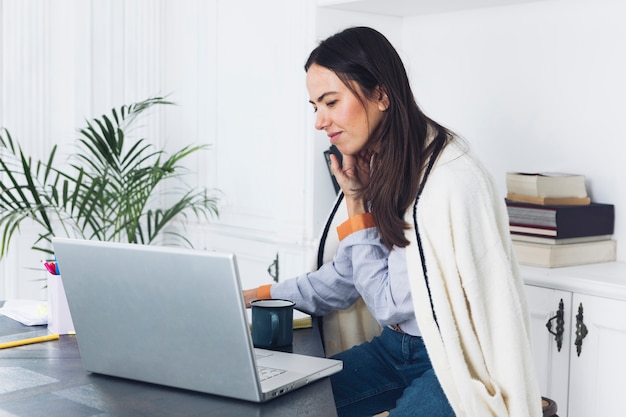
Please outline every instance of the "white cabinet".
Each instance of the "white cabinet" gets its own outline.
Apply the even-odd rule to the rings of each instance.
[[[534,286],[527,285],[525,286],[531,325],[531,339],[536,371],[540,383],[539,387],[542,395],[552,399],[556,402],[559,408],[559,416],[567,416],[569,365],[571,347],[569,335],[570,331],[566,323],[559,330],[561,340],[560,347],[557,343],[556,337],[548,331],[546,324],[551,321],[553,332],[557,333],[557,314],[562,300],[563,308],[563,320],[569,320],[572,294],[568,292]],[[564,313],[567,308],[568,314]]]
[[[626,265],[618,262],[569,268],[549,269],[523,267],[531,323],[531,336],[535,361],[542,395],[557,401],[559,417],[622,416],[624,388],[621,379],[626,373],[626,295]],[[559,316],[562,316],[562,345],[559,351],[556,336]],[[562,315],[558,313],[562,300]]]
[[[624,398],[625,392],[623,378],[626,373],[626,301],[609,299],[581,294],[573,294],[572,327],[572,345],[579,336],[576,329],[576,319],[573,314],[578,314],[580,307],[583,315],[582,321],[588,333],[582,340],[580,355],[572,353],[570,363],[569,417],[612,416],[624,415]]]

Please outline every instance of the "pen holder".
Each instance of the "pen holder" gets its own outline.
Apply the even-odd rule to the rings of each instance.
[[[74,327],[61,277],[61,275],[55,275],[49,274],[47,281],[48,305],[48,328],[50,332],[57,334],[65,334],[74,333]]]

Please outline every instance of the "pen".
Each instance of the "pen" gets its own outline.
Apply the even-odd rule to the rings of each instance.
[[[58,275],[60,274],[57,263],[55,262],[44,262],[44,267],[53,275]]]
[[[28,344],[43,342],[48,341],[55,340],[59,339],[59,334],[53,334],[47,335],[14,341],[12,342],[0,343],[0,349],[8,348],[13,347],[20,346]]]

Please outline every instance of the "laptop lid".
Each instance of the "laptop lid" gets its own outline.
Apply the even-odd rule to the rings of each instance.
[[[279,375],[271,388],[263,388],[257,373],[257,361],[251,338],[234,254],[202,251],[178,248],[60,238],[53,238],[53,244],[76,332],[83,365],[87,371],[257,402],[267,400],[317,379],[340,371],[341,361],[270,351],[258,362],[277,361],[277,366],[300,365],[300,360],[280,361],[279,356],[290,355],[315,362],[292,380],[290,371]]]

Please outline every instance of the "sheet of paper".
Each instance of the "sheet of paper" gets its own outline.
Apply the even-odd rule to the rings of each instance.
[[[1,308],[0,306],[0,313],[27,326],[44,325],[48,324],[48,303],[45,301],[27,300],[17,299],[15,300],[7,300]]]

